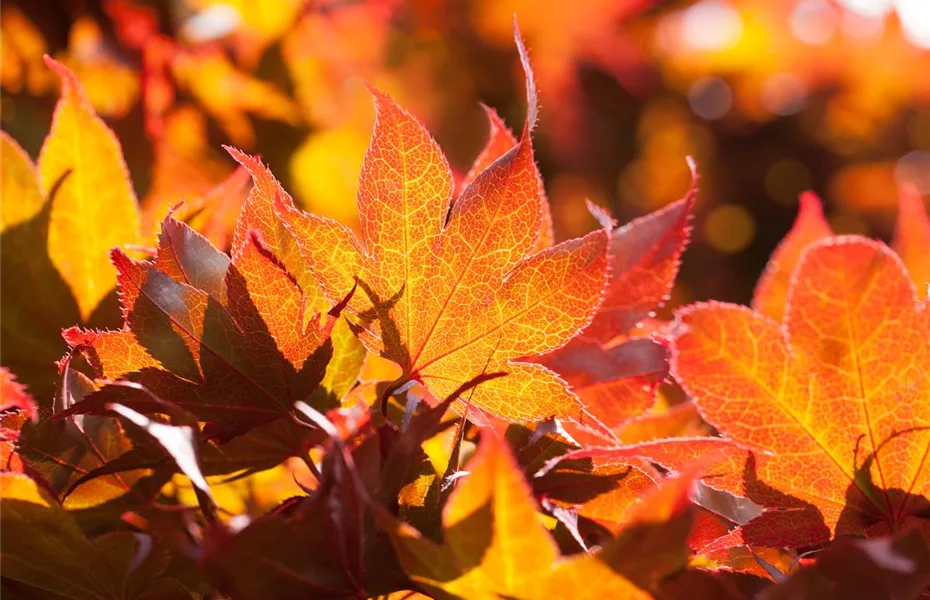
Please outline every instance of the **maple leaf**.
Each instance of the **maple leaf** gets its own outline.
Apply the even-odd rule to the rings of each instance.
[[[311,442],[307,432],[285,419],[297,399],[325,408],[333,405],[354,385],[365,351],[344,322],[336,324],[341,307],[333,308],[322,324],[315,316],[330,308],[291,237],[273,213],[272,198],[285,193],[263,165],[255,158],[230,150],[255,181],[233,234],[233,258],[219,251],[189,227],[169,216],[163,224],[155,259],[138,263],[116,250],[112,256],[118,270],[125,323],[121,331],[66,330],[65,337],[74,350],[81,351],[99,376],[111,380],[127,377],[142,386],[110,386],[56,415],[61,418],[80,413],[105,414],[107,403],[120,403],[144,412],[164,412],[152,398],[163,398],[209,423],[204,431],[207,444],[201,449],[207,474],[226,473],[239,469],[254,471],[276,465],[289,456],[303,453]],[[128,469],[171,467],[163,452],[151,444],[137,444],[133,450],[86,473],[72,486]]]
[[[605,279],[607,232],[600,230],[531,255],[539,237],[541,201],[530,136],[536,117],[535,83],[524,51],[529,110],[519,145],[481,172],[449,209],[453,185],[444,155],[423,127],[385,95],[373,90],[378,118],[362,171],[358,201],[362,237],[360,242],[343,225],[298,211],[286,203],[278,203],[278,214],[286,222],[330,301],[343,296],[358,281],[359,291],[349,304],[349,311],[358,317],[357,330],[368,348],[402,365],[404,380],[420,380],[436,397],[443,397],[482,372],[508,372],[508,376],[476,389],[469,400],[484,411],[513,420],[539,420],[553,415],[580,421],[584,413],[577,399],[557,376],[541,365],[515,360],[559,347],[587,324],[599,303]]]
[[[56,187],[51,209],[48,248],[50,259],[76,296],[82,320],[86,321],[96,306],[115,286],[116,278],[106,260],[106,253],[111,247],[137,242],[139,234],[139,211],[118,140],[95,113],[75,75],[57,61],[46,57],[46,63],[62,78],[62,96],[56,108],[51,129],[40,153],[37,166],[40,185],[46,196]]]
[[[139,235],[139,213],[118,140],[95,113],[74,73],[49,57],[45,63],[62,78],[62,91],[49,133],[41,149],[37,168],[13,140],[4,134],[2,138],[3,151],[2,194],[17,201],[2,203],[2,268],[8,281],[18,281],[18,286],[5,286],[2,295],[4,361],[34,392],[44,407],[52,396],[53,363],[62,353],[59,330],[75,322],[106,324],[110,306],[100,302],[111,294],[116,282],[105,253],[114,245],[137,243]]]
[[[791,280],[784,321],[781,325],[742,306],[719,303],[696,304],[678,312],[673,343],[672,373],[698,406],[701,415],[726,437],[662,440],[621,448],[580,450],[564,458],[580,458],[586,455],[618,460],[644,456],[674,471],[707,452],[719,456],[715,466],[703,478],[709,486],[746,497],[767,509],[756,519],[734,531],[717,546],[749,544],[777,547],[802,547],[826,541],[837,535],[879,535],[913,528],[930,533],[927,517],[930,472],[925,465],[930,448],[928,313],[898,256],[882,244],[857,236],[828,238],[807,247]]]
[[[571,589],[574,597],[593,598],[605,597],[646,598],[658,579],[682,566],[687,557],[681,546],[690,527],[690,516],[685,510],[691,479],[668,480],[658,491],[645,498],[628,526],[596,552],[570,557],[561,557],[556,546],[540,521],[532,495],[507,447],[492,436],[482,437],[478,451],[468,466],[468,472],[449,499],[443,511],[444,540],[441,545],[427,539],[408,525],[394,520],[383,512],[375,512],[379,525],[389,533],[401,564],[411,579],[438,597],[481,597],[538,598],[548,597],[556,590]],[[636,555],[647,548],[651,558],[644,562]]]
[[[119,277],[125,325],[121,331],[101,332],[74,329],[65,332],[67,342],[85,355],[99,376],[113,380],[134,373],[138,383],[195,415],[198,419],[228,424],[239,420],[258,425],[289,414],[294,400],[307,398],[319,386],[332,350],[327,338],[338,316],[338,309],[323,327],[313,321],[305,328],[303,291],[254,229],[235,251],[231,260],[188,227],[169,217],[164,223],[157,256],[153,262],[135,261],[116,248],[111,255]],[[126,391],[122,388],[94,395],[60,416],[77,412],[100,411],[105,402],[126,403],[116,399]],[[133,407],[150,406],[142,396]]]

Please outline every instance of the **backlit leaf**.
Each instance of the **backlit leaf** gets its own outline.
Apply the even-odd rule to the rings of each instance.
[[[80,316],[72,293],[47,254],[47,242],[49,235],[49,207],[39,188],[37,172],[27,154],[6,133],[0,133],[3,160],[0,166],[0,195],[6,199],[0,206],[0,223],[2,230],[0,241],[0,258],[4,280],[17,283],[0,287],[0,293],[3,364],[11,369],[19,379],[28,385],[42,406],[49,406],[53,392],[55,372],[53,363],[64,352],[59,333],[61,327],[78,321]]]
[[[281,260],[287,271],[293,275],[304,294],[305,308],[305,319],[308,323],[316,313],[324,313],[331,308],[308,264],[302,257],[296,241],[275,213],[274,206],[276,202],[292,205],[292,199],[274,177],[268,168],[257,159],[232,148],[226,148],[230,153],[253,178],[253,187],[245,204],[233,235],[235,245],[239,244],[250,228],[260,232],[267,247]],[[351,331],[346,320],[339,320],[332,329],[333,356],[317,394],[330,396],[330,401],[341,399],[355,383],[365,356],[365,349]]]
[[[165,223],[158,255],[153,263],[134,261],[116,249],[111,256],[119,274],[121,296],[126,322],[123,330],[110,332],[71,331],[65,338],[83,352],[100,375],[113,379],[129,374],[157,395],[179,405],[202,420],[230,424],[239,421],[256,425],[287,415],[294,401],[307,398],[320,385],[331,351],[328,335],[338,316],[328,316],[325,326],[313,321],[305,326],[303,292],[293,277],[266,246],[260,233],[252,228],[236,249],[226,271],[224,257],[189,228],[169,218]],[[127,389],[107,389],[72,410],[101,412],[105,402],[124,403]],[[205,290],[226,296],[225,306]],[[139,404],[129,406],[154,408],[142,397]],[[187,264],[199,269],[195,277]],[[156,268],[161,263],[167,271]]]
[[[79,82],[72,72],[50,57],[45,61],[62,79],[62,95],[56,108],[51,130],[42,148],[38,162],[39,185],[47,197],[53,192],[48,239],[49,258],[73,292],[78,304],[82,320],[86,321],[98,304],[116,285],[116,277],[105,255],[114,246],[137,243],[139,235],[139,212],[119,143],[113,133],[94,112]]]
[[[114,419],[81,415],[62,420],[46,417],[35,423],[27,423],[20,434],[17,446],[19,455],[31,474],[42,481],[47,488],[62,497],[85,475],[100,468],[132,448],[132,443],[120,424]],[[101,477],[69,494],[64,501],[69,510],[96,506],[132,493],[138,496],[133,490],[145,473],[137,465],[125,472]],[[91,396],[98,388],[91,380],[71,367],[72,357],[68,355],[59,362],[60,380],[52,410],[56,412],[64,411]]]
[[[586,598],[614,597],[627,598],[649,598],[648,590],[661,577],[683,565],[685,557],[676,547],[687,533],[689,520],[683,512],[690,484],[676,480],[644,499],[630,525],[593,554],[563,557],[542,524],[528,487],[507,448],[492,437],[482,439],[478,452],[469,465],[469,473],[458,485],[443,511],[444,541],[438,546],[405,523],[393,522],[386,515],[378,513],[379,525],[389,532],[402,566],[412,579],[438,597],[482,597],[539,598],[550,597],[554,590],[572,590],[573,597]],[[634,547],[651,549],[648,563],[636,557]]]
[[[518,145],[518,141],[510,130],[494,110],[486,105],[482,105],[489,122],[489,136],[485,145],[457,187],[457,196],[474,181],[478,175],[513,148]],[[539,182],[540,208],[540,233],[536,245],[536,250],[542,250],[554,245],[554,235],[551,211],[541,177],[537,171]]]
[[[912,528],[926,529],[927,494],[930,489],[930,472],[924,466],[930,443],[928,318],[926,307],[918,303],[915,288],[899,258],[883,245],[859,237],[840,237],[809,245],[793,275],[783,327],[743,307],[725,304],[700,304],[679,313],[674,342],[673,373],[698,406],[703,416],[723,434],[755,449],[731,475],[758,505],[785,508],[762,514],[769,526],[752,529],[757,542],[776,546],[814,544],[837,534],[863,534]]]
[[[43,197],[38,186],[36,170],[30,158],[14,139],[4,132],[0,132],[0,150],[4,159],[0,165],[0,195],[7,199],[0,207],[0,232],[31,219],[39,212],[44,204]]]
[[[692,184],[686,197],[658,211],[635,220],[611,232],[608,254],[610,268],[604,301],[588,328],[564,347],[541,358],[541,362],[563,376],[580,398],[586,410],[615,433],[628,420],[643,413],[653,405],[657,387],[667,375],[667,355],[663,346],[648,339],[639,339],[643,321],[653,316],[668,298],[677,274],[681,255],[689,241],[691,212],[697,195],[697,174],[693,172]],[[574,430],[573,434],[588,435]]]
[[[366,346],[401,365],[405,379],[422,381],[435,396],[443,397],[482,372],[505,372],[509,375],[477,388],[469,400],[491,414],[515,420],[540,420],[553,415],[581,421],[583,412],[577,399],[559,378],[543,366],[514,360],[558,348],[588,323],[600,300],[606,273],[606,231],[598,231],[531,255],[539,237],[542,203],[529,135],[536,116],[535,86],[524,54],[528,86],[528,118],[519,144],[478,176],[449,209],[453,185],[448,165],[439,148],[422,126],[384,94],[373,91],[377,112],[375,131],[363,166],[358,202],[362,235],[359,243],[345,227],[279,203],[278,208],[331,302],[345,295],[358,278],[359,291],[348,306],[357,319],[357,328]]]
[[[13,374],[5,368],[0,367],[0,413],[5,413],[9,411],[15,411],[23,413],[28,418],[36,419],[37,415],[37,408],[34,400],[23,385],[18,382]]]

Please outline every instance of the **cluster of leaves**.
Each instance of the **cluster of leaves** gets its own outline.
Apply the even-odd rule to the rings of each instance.
[[[372,89],[377,118],[360,177],[359,236],[338,222],[302,212],[258,158],[229,149],[253,183],[224,253],[190,225],[169,215],[152,241],[139,233],[140,216],[117,139],[98,118],[74,73],[50,58],[45,61],[62,79],[62,97],[36,167],[9,136],[2,137],[3,250],[2,489],[2,590],[12,598],[277,598],[410,597],[469,598],[618,597],[915,598],[930,586],[930,315],[926,299],[930,270],[930,225],[918,195],[905,193],[894,250],[864,237],[832,235],[815,196],[803,196],[799,217],[759,284],[752,308],[709,302],[680,309],[671,323],[653,317],[668,296],[688,239],[697,178],[683,200],[617,229],[604,210],[590,206],[601,228],[557,245],[530,138],[537,118],[535,81],[519,33],[516,39],[527,77],[527,118],[517,138],[489,108],[490,139],[467,175],[457,180],[426,129],[387,95]],[[99,327],[119,305],[122,327]]]

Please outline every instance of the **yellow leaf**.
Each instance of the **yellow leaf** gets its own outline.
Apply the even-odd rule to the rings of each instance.
[[[35,167],[26,152],[6,132],[0,132],[0,181],[0,195],[3,199],[0,209],[0,231],[5,231],[9,228],[27,221],[34,217],[41,209],[44,203],[38,185]]]
[[[82,320],[86,321],[101,300],[116,286],[116,275],[108,260],[108,250],[114,246],[136,243],[139,237],[140,217],[135,197],[119,143],[114,134],[95,113],[77,79],[71,71],[53,59],[46,57],[46,63],[62,78],[62,93],[56,109],[50,132],[40,152],[38,167],[40,188],[52,201],[48,242],[48,252],[52,262],[72,291],[79,307]]]

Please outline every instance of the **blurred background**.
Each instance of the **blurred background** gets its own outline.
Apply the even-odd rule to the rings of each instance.
[[[837,232],[890,237],[900,185],[910,182],[924,195],[930,193],[930,0],[709,0],[666,2],[643,0],[411,0],[58,0],[3,0],[0,69],[2,125],[34,158],[49,127],[58,80],[41,62],[45,52],[63,61],[79,75],[95,108],[118,133],[150,233],[180,197],[202,212],[201,228],[218,244],[225,240],[248,186],[226,180],[235,168],[222,143],[262,155],[285,186],[307,209],[354,225],[357,177],[374,118],[365,80],[390,93],[426,123],[448,155],[453,168],[464,173],[486,139],[487,125],[479,101],[494,107],[518,131],[525,113],[523,79],[512,38],[512,16],[516,14],[530,50],[540,90],[541,117],[535,138],[538,159],[552,203],[558,240],[578,235],[595,226],[584,207],[585,197],[610,209],[621,224],[683,196],[690,182],[685,156],[695,157],[702,177],[692,246],[687,253],[674,304],[709,298],[746,302],[768,256],[794,220],[799,192],[813,188],[825,201],[827,216]]]

